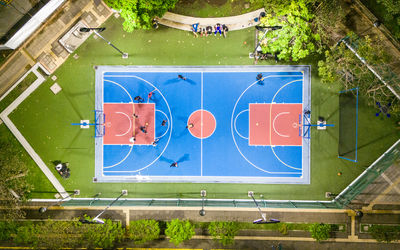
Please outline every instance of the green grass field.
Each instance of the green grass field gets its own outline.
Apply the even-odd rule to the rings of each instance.
[[[391,119],[375,118],[375,110],[367,107],[361,98],[359,112],[359,163],[352,163],[337,158],[338,146],[338,127],[330,128],[326,131],[312,131],[311,154],[311,185],[259,185],[238,184],[142,183],[138,184],[128,183],[93,183],[94,169],[94,150],[93,129],[83,130],[69,124],[85,118],[93,120],[94,98],[94,65],[252,65],[253,61],[247,57],[254,47],[254,29],[229,32],[227,39],[221,37],[195,38],[188,32],[162,27],[157,30],[141,31],[126,33],[122,31],[122,20],[111,17],[104,25],[107,29],[103,35],[119,48],[129,54],[129,59],[122,59],[120,55],[102,40],[91,37],[75,52],[80,56],[77,60],[71,56],[55,73],[58,82],[63,89],[58,95],[54,95],[49,88],[53,82],[50,77],[10,115],[11,119],[68,191],[79,189],[81,193],[80,197],[91,197],[101,191],[103,197],[115,197],[124,189],[129,190],[129,197],[178,198],[199,198],[200,189],[207,189],[207,198],[240,198],[247,199],[247,191],[251,190],[264,195],[264,199],[295,200],[325,200],[325,191],[338,193],[342,190],[379,156],[396,141],[400,134]],[[338,124],[338,94],[339,86],[322,84],[317,76],[316,59],[300,63],[312,65],[312,114],[315,121],[319,115],[328,118],[330,123]],[[57,174],[51,162],[57,160],[70,162],[71,178],[64,180]],[[35,181],[37,191],[49,189],[40,185],[45,182],[44,177],[38,175]],[[37,198],[49,196],[47,193],[33,193]],[[276,64],[268,61],[260,64]],[[342,172],[341,177],[336,174]]]

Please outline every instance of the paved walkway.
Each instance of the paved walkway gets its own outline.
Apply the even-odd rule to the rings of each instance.
[[[48,72],[53,73],[57,68],[63,64],[70,54],[62,47],[58,44],[58,39],[72,27],[79,19],[83,20],[92,27],[97,27],[111,16],[112,12],[102,1],[79,0],[65,2],[62,7],[58,10],[26,41],[10,56],[4,64],[0,66],[0,96],[4,93],[30,68],[39,61],[45,67]]]
[[[398,222],[400,218],[400,212],[388,211],[374,211],[368,212],[360,219],[354,217],[353,211],[349,210],[326,209],[261,209],[267,214],[267,218],[274,218],[279,219],[283,222],[304,223],[313,223],[317,222],[343,224],[346,224],[346,232],[334,232],[331,238],[323,243],[351,243],[366,244],[364,249],[374,249],[367,246],[370,245],[376,246],[377,242],[367,234],[360,231],[360,224],[389,224]],[[141,219],[169,220],[174,218],[187,219],[193,222],[220,221],[229,221],[250,222],[259,217],[257,209],[233,208],[228,209],[216,208],[205,208],[206,212],[206,216],[199,216],[200,207],[183,208],[181,207],[111,207],[107,212],[103,214],[102,218],[121,221],[124,226],[129,225],[129,221]],[[310,237],[310,233],[305,231],[289,231],[288,235],[283,235],[276,231],[256,230],[241,230],[235,240],[238,241],[257,241],[257,244],[265,244],[265,242],[289,242],[293,241],[314,243],[316,241]],[[38,206],[25,209],[28,219],[42,220],[50,218],[56,220],[69,220],[86,214],[93,217],[100,213],[104,207],[88,207],[84,208],[72,207],[50,207],[46,213],[38,213],[39,203]],[[201,240],[202,242],[211,240],[210,236],[199,231],[193,240]],[[163,247],[169,247],[169,243],[164,240],[162,244]],[[156,247],[160,242],[158,241],[149,246]],[[385,249],[396,249],[394,247]],[[398,246],[399,243],[394,243]]]
[[[199,23],[199,27],[204,28],[208,26],[215,26],[217,23],[224,24],[228,27],[229,31],[244,29],[259,24],[259,20],[255,21],[255,19],[259,17],[261,12],[265,12],[264,8],[258,10],[241,15],[228,17],[210,18],[203,18],[193,17],[176,14],[169,12],[165,13],[162,18],[155,18],[161,24],[170,27],[187,31],[191,31],[191,25],[194,24]]]
[[[64,188],[50,170],[40,157],[8,117],[9,114],[38,87],[46,80],[37,70],[39,64],[44,72],[50,74],[63,64],[70,54],[59,44],[58,39],[72,27],[78,19],[84,20],[86,24],[92,27],[97,27],[107,19],[113,12],[101,1],[78,0],[74,1],[67,1],[58,12],[54,13],[52,17],[39,29],[18,49],[14,53],[0,68],[0,100],[4,98],[14,88],[32,71],[39,78],[34,82],[21,95],[0,114],[0,118],[7,126],[21,144],[60,194],[64,198],[69,197]]]
[[[21,103],[43,83],[45,79],[37,70],[39,66],[39,63],[36,63],[25,75],[25,76],[31,72],[33,72],[37,77],[37,79],[19,96],[0,114],[0,118],[6,125],[20,143],[42,171],[62,197],[65,198],[68,196],[64,188],[33,148],[9,118],[8,115],[14,111]],[[21,78],[13,87],[17,85],[24,78]]]

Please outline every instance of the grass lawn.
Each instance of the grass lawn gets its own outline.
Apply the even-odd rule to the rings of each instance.
[[[1,112],[11,104],[15,99],[33,83],[37,78],[37,76],[32,72],[31,72],[17,85],[0,103],[0,112]]]
[[[124,188],[129,191],[129,197],[178,198],[199,198],[200,189],[206,189],[208,198],[236,198],[248,199],[247,191],[252,190],[257,194],[264,194],[264,199],[313,200],[325,200],[325,191],[338,193],[342,190],[379,156],[396,141],[400,134],[391,119],[375,118],[375,110],[365,106],[361,99],[359,122],[359,163],[353,163],[338,159],[338,125],[326,131],[312,131],[311,155],[311,185],[213,184],[169,183],[93,183],[94,169],[94,150],[93,129],[83,130],[69,124],[84,118],[93,119],[94,99],[94,65],[252,65],[253,61],[248,58],[248,53],[254,49],[254,29],[229,32],[227,39],[221,37],[195,38],[188,32],[162,27],[157,30],[145,31],[136,31],[130,34],[122,31],[122,20],[112,17],[103,25],[108,28],[103,35],[119,48],[129,54],[129,59],[122,59],[118,53],[100,39],[89,38],[76,52],[80,57],[75,60],[72,56],[54,73],[58,77],[57,81],[63,89],[58,95],[54,95],[49,89],[53,81],[49,78],[10,115],[13,121],[43,160],[53,171],[67,190],[79,189],[81,193],[80,197],[91,197],[101,191],[101,197],[116,197]],[[338,124],[338,94],[339,86],[329,86],[321,84],[317,74],[316,61],[307,61],[300,64],[312,64],[312,114],[315,122],[318,116],[329,118],[329,122]],[[64,180],[56,173],[51,162],[57,160],[70,162],[71,178]],[[40,184],[43,178],[35,180]],[[273,64],[267,61],[260,64]],[[341,177],[336,174],[342,172]],[[44,197],[37,193],[37,197]]]
[[[10,143],[14,149],[14,152],[18,153],[21,160],[24,163],[28,170],[27,181],[28,183],[33,185],[34,188],[32,193],[32,197],[50,198],[54,198],[54,194],[57,193],[53,186],[40,169],[32,159],[27,153],[22,146],[8,129],[3,122],[0,126],[0,142],[6,142]],[[2,143],[0,143],[1,145],[5,145]]]

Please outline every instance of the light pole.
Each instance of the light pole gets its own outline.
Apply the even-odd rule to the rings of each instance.
[[[85,219],[78,220],[82,223],[87,224],[104,224],[105,222],[99,218],[102,214],[106,212],[113,204],[119,200],[122,196],[127,195],[127,190],[122,190],[121,194],[114,200],[102,211],[90,221]]]
[[[204,201],[206,194],[206,190],[201,190],[202,204],[202,208],[199,212],[200,216],[205,216],[206,214],[205,210],[204,209]]]
[[[40,207],[39,210],[40,213],[45,213],[49,207],[57,205],[59,205],[65,200],[71,197],[71,195],[75,195],[79,194],[79,190],[74,190],[73,194],[69,194],[64,198],[63,198],[59,201],[58,201],[55,203],[49,205],[45,207]]]
[[[268,32],[268,31],[273,30],[283,29],[282,28],[282,26],[264,26],[266,27],[255,25],[256,29],[260,31],[264,31],[264,29],[267,29],[263,36],[259,41],[256,46],[253,53],[255,59],[258,59],[256,58],[257,56],[257,49],[262,41],[265,37]]]
[[[93,28],[83,27],[79,29],[80,32],[84,32],[84,33],[92,31],[99,37],[109,44],[112,47],[120,53],[122,54],[122,58],[124,59],[128,58],[128,53],[125,53],[123,52],[115,46],[109,41],[99,34],[101,32],[105,30],[106,28],[103,27],[99,28]]]
[[[248,191],[248,196],[252,198],[255,204],[258,209],[261,216],[261,219],[254,220],[253,223],[254,224],[264,224],[279,223],[280,221],[276,219],[272,219],[272,218],[267,221],[266,216],[266,214],[262,213],[262,212],[258,204],[253,195],[255,193],[252,191]]]

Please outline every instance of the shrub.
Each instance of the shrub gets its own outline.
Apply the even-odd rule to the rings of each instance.
[[[154,240],[159,238],[160,230],[159,224],[157,221],[153,220],[137,220],[139,221],[134,221],[130,222],[130,224],[128,230],[127,229],[128,238],[132,240],[137,244],[141,244],[146,242],[149,241]]]
[[[395,240],[399,240],[400,238],[400,227],[389,226],[379,225],[374,225],[370,226],[368,231],[374,239],[375,239],[379,242],[384,242],[389,243]]]
[[[104,219],[105,224],[87,225],[87,231],[84,232],[83,237],[83,242],[87,243],[89,248],[113,248],[116,243],[121,242],[124,235],[124,229],[122,228],[120,223],[115,223],[108,219]]]
[[[170,237],[170,242],[174,243],[177,247],[182,241],[189,240],[195,234],[194,229],[194,227],[188,220],[182,221],[178,219],[175,219],[167,223],[167,228],[165,231],[166,236]]]
[[[239,229],[238,224],[234,222],[211,222],[209,225],[208,229],[214,240],[218,240],[219,242],[225,246],[234,243],[234,238]]]
[[[327,224],[319,223],[314,223],[309,227],[309,231],[311,232],[312,239],[313,238],[318,242],[323,241],[321,240],[326,240],[329,238],[331,230],[331,225]]]
[[[278,230],[281,234],[286,235],[288,234],[288,225],[285,223],[280,223]]]
[[[11,239],[11,235],[14,234],[16,234],[17,230],[17,224],[13,221],[1,221],[0,224],[0,241],[7,241]]]

